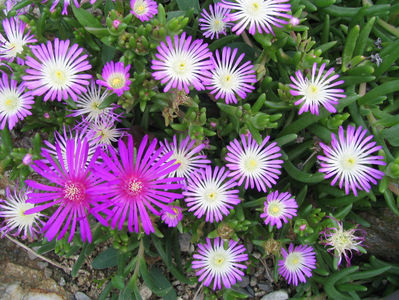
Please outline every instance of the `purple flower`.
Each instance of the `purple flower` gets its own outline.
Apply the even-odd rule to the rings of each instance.
[[[70,227],[70,232],[68,241],[71,242],[73,238],[78,224],[79,224],[81,237],[83,241],[92,242],[92,237],[88,217],[89,213],[93,214],[99,222],[105,226],[108,225],[102,217],[93,211],[93,207],[97,206],[104,201],[103,190],[109,187],[102,186],[103,182],[97,175],[97,173],[91,171],[93,166],[96,162],[98,155],[98,151],[96,151],[88,163],[89,145],[86,139],[67,139],[65,147],[66,157],[66,164],[64,161],[64,156],[61,149],[61,145],[57,141],[55,145],[57,156],[52,156],[48,150],[44,149],[42,151],[43,160],[36,161],[31,165],[32,169],[53,184],[48,185],[31,180],[26,180],[25,183],[36,190],[28,195],[28,202],[36,204],[38,206],[27,211],[26,214],[36,213],[51,207],[56,207],[55,211],[46,223],[43,229],[48,240],[52,240],[56,235],[58,239],[62,239]]]
[[[244,53],[238,56],[237,55],[238,49],[230,50],[232,48],[224,47],[220,57],[218,49],[216,52],[216,59],[212,58],[215,68],[211,72],[211,77],[207,83],[207,87],[211,94],[215,94],[216,99],[220,98],[225,99],[226,104],[237,103],[236,94],[243,99],[245,99],[248,93],[252,92],[256,88],[250,84],[258,82],[257,81],[254,67],[249,60],[240,65],[245,55]]]
[[[345,82],[342,80],[332,82],[339,78],[339,74],[331,75],[335,68],[331,68],[323,75],[326,64],[322,64],[316,75],[317,63],[314,63],[312,69],[311,78],[305,78],[300,70],[295,73],[296,77],[290,76],[292,83],[290,85],[291,88],[290,93],[294,96],[303,96],[293,104],[298,105],[303,103],[299,111],[299,114],[309,111],[313,114],[319,115],[319,105],[323,105],[329,112],[334,113],[337,111],[335,107],[338,103],[338,98],[345,98],[344,90],[333,88]]]
[[[196,141],[195,140],[191,140],[189,136],[182,140],[178,142],[175,134],[173,137],[173,141],[170,143],[165,139],[164,143],[160,142],[161,146],[163,146],[164,150],[163,155],[172,151],[173,153],[170,159],[175,160],[175,164],[179,164],[178,168],[173,172],[168,175],[173,178],[174,176],[188,178],[193,171],[200,168],[204,168],[212,162],[207,159],[206,155],[201,154],[201,152],[205,146],[204,144],[195,145]]]
[[[45,216],[39,213],[29,214],[24,214],[28,210],[34,208],[34,204],[28,203],[26,202],[27,196],[31,191],[25,188],[19,191],[16,188],[12,194],[7,186],[6,191],[6,200],[0,200],[0,217],[5,219],[0,224],[0,237],[2,237],[6,234],[10,234],[18,237],[22,232],[22,238],[24,239],[28,238],[35,239],[40,232],[44,222],[40,219]]]
[[[30,30],[27,30],[26,35],[25,33],[27,26],[24,22],[16,17],[12,17],[8,19],[4,19],[2,22],[3,27],[6,37],[4,37],[0,32],[0,59],[4,59],[12,62],[16,57],[19,64],[24,64],[24,59],[17,57],[17,56],[23,52],[25,45],[37,42],[33,35],[30,34]]]
[[[214,170],[209,166],[204,169],[200,169],[197,171],[192,173],[188,180],[186,190],[182,193],[185,197],[185,201],[189,207],[188,211],[194,211],[194,215],[200,218],[206,213],[206,222],[218,222],[222,220],[224,215],[228,215],[230,212],[240,201],[238,196],[239,190],[233,188],[238,185],[233,179],[225,180],[229,175],[229,171],[225,171],[224,167],[220,168],[216,166]]]
[[[352,257],[352,250],[360,253],[361,246],[365,239],[365,231],[356,228],[357,227],[348,230],[344,230],[342,222],[338,222],[334,217],[329,217],[334,220],[338,227],[326,228],[325,231],[319,232],[323,238],[321,243],[328,247],[328,251],[334,251],[335,256],[339,257],[338,266],[341,264],[343,256],[347,262],[347,266],[350,266],[350,262]],[[355,235],[358,233],[360,235]]]
[[[158,4],[153,0],[130,0],[130,5],[131,9],[130,12],[138,18],[141,22],[147,21],[153,18],[158,12]]]
[[[161,218],[163,222],[169,226],[167,227],[176,227],[178,224],[182,219],[183,218],[182,209],[181,207],[173,206],[168,207],[173,210],[173,214],[168,211],[164,210],[161,214]]]
[[[203,10],[199,19],[200,30],[205,32],[203,34],[206,38],[215,39],[213,38],[219,39],[219,35],[226,35],[226,29],[230,28],[232,25],[228,18],[230,10],[225,8],[221,7],[219,3],[209,5],[209,9],[210,13],[204,9]]]
[[[316,268],[316,254],[311,246],[303,245],[298,246],[294,247],[291,242],[289,246],[288,252],[282,247],[281,252],[283,259],[278,261],[278,268],[279,274],[283,276],[288,283],[297,286],[299,282],[305,283],[307,281],[306,277],[312,277],[312,270]]]
[[[288,0],[222,0],[221,5],[226,8],[234,10],[236,11],[230,14],[229,19],[236,22],[236,23],[232,29],[232,31],[239,35],[249,26],[248,32],[253,35],[257,32],[261,34],[264,32],[274,34],[272,26],[281,27],[288,22],[280,17],[289,19],[291,16],[285,13],[290,11],[291,4],[285,3],[290,1]]]
[[[156,59],[152,61],[153,76],[156,80],[160,80],[162,84],[166,84],[164,92],[168,91],[172,88],[177,88],[179,91],[184,89],[186,93],[189,93],[189,87],[193,85],[196,90],[205,90],[204,82],[209,75],[209,71],[214,67],[211,59],[212,55],[208,48],[208,44],[204,43],[202,39],[193,41],[191,35],[186,38],[186,34],[184,31],[180,37],[176,35],[172,40],[170,36],[166,37],[166,43],[162,42],[157,48]]]
[[[245,252],[246,250],[244,246],[235,241],[231,240],[228,243],[228,247],[224,247],[224,240],[216,237],[213,241],[213,246],[210,239],[206,238],[206,244],[198,244],[198,254],[194,254],[193,257],[192,268],[196,270],[196,275],[200,277],[198,280],[206,286],[210,286],[213,280],[213,290],[222,288],[222,284],[225,288],[229,288],[237,282],[242,281],[242,277],[246,275],[242,272],[248,267],[242,263],[248,261],[248,256]]]
[[[115,123],[121,115],[100,115],[97,120],[89,121],[85,119],[81,122],[80,127],[82,127],[81,131],[85,133],[90,142],[101,147],[106,150],[110,145],[112,148],[112,143],[115,142],[123,135],[124,131],[123,129],[117,128]]]
[[[17,81],[10,78],[10,82],[7,75],[4,71],[0,80],[0,129],[3,130],[8,122],[8,127],[11,131],[19,120],[23,120],[26,116],[31,115],[30,109],[32,108],[32,104],[34,104],[34,98],[30,92],[25,92],[25,82],[21,82],[21,84],[17,87]]]
[[[287,192],[283,193],[280,193],[277,191],[271,193],[267,196],[267,200],[264,203],[264,212],[260,216],[261,218],[265,218],[265,223],[266,225],[270,224],[272,226],[276,225],[277,229],[280,229],[282,226],[282,220],[284,223],[288,223],[288,219],[292,219],[293,217],[297,215],[297,210],[298,206],[295,200],[291,194]]]
[[[26,70],[27,75],[23,76],[23,80],[27,82],[27,87],[32,90],[32,95],[39,96],[45,94],[44,101],[57,99],[58,101],[67,100],[69,96],[76,102],[78,94],[86,91],[85,86],[89,85],[90,74],[80,74],[92,68],[87,59],[87,55],[81,55],[84,48],[79,48],[77,44],[70,46],[70,40],[62,41],[57,38],[52,42],[48,41],[47,44],[36,45],[31,47],[32,52],[35,58],[28,56],[25,63],[31,68]]]
[[[110,61],[105,64],[102,71],[102,80],[97,80],[96,83],[103,86],[117,94],[120,98],[124,92],[129,90],[129,87],[131,83],[129,79],[129,71],[131,66],[130,64],[125,67],[122,62],[116,62]]]
[[[155,138],[147,148],[148,136],[144,137],[139,146],[136,155],[134,148],[133,139],[131,135],[127,135],[127,145],[120,139],[118,143],[119,152],[116,152],[113,148],[109,147],[109,156],[104,152],[100,152],[105,164],[96,169],[98,173],[104,180],[108,182],[106,189],[103,190],[108,199],[106,203],[95,210],[98,211],[112,207],[108,219],[111,219],[111,227],[114,228],[118,225],[118,229],[121,230],[127,218],[128,231],[139,232],[140,225],[147,235],[155,231],[148,209],[153,214],[159,216],[163,210],[172,214],[175,212],[167,205],[175,200],[184,197],[179,193],[172,191],[183,187],[179,182],[183,178],[170,178],[165,176],[177,169],[178,165],[169,160],[172,152],[162,156],[163,147],[156,149],[157,141]],[[158,207],[160,211],[155,208]]]
[[[326,173],[325,179],[333,177],[331,185],[334,185],[339,179],[339,187],[345,186],[345,193],[348,194],[351,189],[356,197],[357,195],[357,190],[362,190],[369,192],[371,188],[370,182],[377,185],[377,180],[384,176],[384,172],[377,169],[372,168],[371,165],[386,165],[383,156],[370,155],[380,150],[382,146],[376,146],[376,142],[371,141],[374,135],[366,136],[367,130],[360,127],[356,128],[348,125],[346,135],[342,126],[339,127],[338,137],[334,134],[331,135],[332,139],[330,147],[320,142],[325,156],[318,155],[318,158],[321,162],[319,172]]]
[[[225,158],[229,163],[226,166],[232,171],[230,175],[234,180],[238,180],[238,185],[241,186],[245,180],[245,190],[250,186],[252,189],[256,186],[257,190],[260,191],[266,192],[267,188],[266,187],[270,188],[275,184],[281,173],[280,169],[282,166],[283,161],[277,158],[282,156],[276,142],[266,145],[271,137],[267,136],[260,145],[252,138],[251,134],[246,135],[242,134],[241,137],[241,143],[236,139],[230,143],[227,147],[228,152]]]
[[[67,15],[68,13],[68,6],[70,5],[71,1],[72,0],[62,0],[63,2],[62,16],[63,15]],[[60,0],[52,0],[52,4],[50,8],[50,11],[53,12],[55,11],[55,7],[62,1]],[[78,8],[80,7],[78,0],[73,0],[74,5]],[[48,0],[45,0],[41,2],[44,3],[48,2]]]

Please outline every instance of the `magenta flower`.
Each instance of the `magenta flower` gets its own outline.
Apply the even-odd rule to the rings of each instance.
[[[17,87],[17,81],[10,78],[10,82],[7,75],[4,71],[0,80],[0,129],[3,130],[8,122],[8,127],[11,131],[19,120],[23,120],[26,116],[31,115],[30,109],[32,108],[32,104],[34,104],[34,98],[30,92],[25,92],[25,82],[20,82],[22,83]]]
[[[48,220],[43,228],[46,239],[51,240],[57,236],[57,239],[62,239],[70,227],[70,232],[68,241],[71,242],[73,238],[78,224],[79,224],[81,237],[83,241],[92,242],[92,237],[88,215],[93,214],[99,222],[105,226],[108,225],[102,217],[97,213],[93,211],[93,207],[97,207],[101,203],[106,200],[102,194],[104,189],[109,187],[102,187],[103,181],[97,177],[97,173],[91,171],[96,162],[98,155],[98,151],[95,152],[88,164],[89,145],[86,139],[68,139],[66,142],[66,164],[59,142],[55,144],[57,155],[53,157],[48,150],[44,149],[42,151],[43,160],[36,161],[31,165],[32,169],[40,175],[48,180],[52,185],[48,185],[31,180],[26,180],[25,183],[36,190],[28,195],[28,202],[36,204],[36,207],[28,210],[26,214],[36,213],[51,207],[56,207],[55,212]]]
[[[22,53],[27,44],[37,42],[34,36],[30,34],[30,30],[26,30],[27,26],[24,22],[16,17],[12,17],[2,21],[3,28],[5,33],[5,38],[0,32],[0,59],[4,59],[11,62],[16,58],[18,64],[23,64],[24,60],[16,56]]]
[[[342,126],[339,127],[338,137],[334,134],[331,135],[332,139],[330,147],[320,142],[325,156],[319,155],[318,158],[321,162],[319,172],[326,173],[325,179],[333,177],[331,185],[334,185],[339,179],[339,188],[345,187],[345,193],[348,194],[351,189],[356,197],[357,195],[357,190],[362,190],[369,192],[371,188],[370,183],[377,184],[377,180],[381,179],[385,175],[382,171],[372,168],[372,165],[386,165],[383,156],[375,155],[370,155],[380,150],[382,146],[376,146],[376,142],[372,142],[373,135],[366,136],[367,130],[360,127],[356,128],[348,125],[346,135]]]
[[[360,253],[360,249],[365,239],[365,231],[356,228],[356,227],[348,230],[344,230],[342,222],[338,222],[334,217],[329,217],[334,220],[338,227],[326,228],[324,231],[320,232],[321,236],[325,238],[320,242],[329,248],[327,251],[334,251],[335,256],[339,257],[338,266],[341,264],[343,256],[347,262],[347,266],[351,266],[352,250]]]
[[[228,215],[230,212],[240,201],[238,196],[239,190],[233,188],[238,184],[232,179],[226,180],[229,175],[229,171],[225,171],[224,167],[220,168],[216,166],[214,170],[209,165],[204,169],[200,169],[197,171],[192,173],[188,179],[186,190],[183,194],[188,207],[189,207],[188,211],[194,211],[194,215],[200,218],[206,213],[206,222],[218,222],[222,220],[224,215]]]
[[[62,15],[68,15],[68,8],[71,3],[71,0],[52,0],[52,4],[50,8],[50,11],[53,12],[55,11],[55,7],[62,1],[63,1],[63,4]],[[79,9],[80,5],[78,1],[79,0],[73,0],[73,4],[77,7],[78,7]],[[44,3],[48,2],[48,0],[45,0],[41,2]]]
[[[288,253],[283,247],[281,250],[281,254],[283,257],[283,259],[278,261],[278,268],[279,274],[283,276],[288,283],[297,286],[299,282],[305,283],[307,281],[306,277],[312,277],[312,270],[316,268],[316,254],[311,246],[303,245],[298,246],[294,247],[291,242],[289,246]]]
[[[289,0],[222,0],[221,6],[236,11],[230,14],[230,20],[234,21],[237,23],[233,26],[232,31],[239,35],[249,26],[248,32],[253,35],[257,32],[261,34],[264,32],[269,34],[270,33],[274,34],[272,26],[281,27],[289,22],[280,18],[286,18],[290,20],[291,16],[285,13],[290,11],[290,7]]]
[[[20,236],[22,232],[22,239],[26,239],[28,238],[33,239],[37,238],[37,235],[41,233],[41,228],[44,224],[41,218],[45,217],[44,215],[39,213],[29,214],[24,214],[28,210],[34,208],[34,204],[26,202],[27,196],[31,191],[25,188],[19,191],[16,188],[12,194],[8,186],[6,189],[6,200],[0,200],[0,218],[5,219],[0,224],[0,237],[2,237],[6,234],[10,234],[14,236]]]
[[[211,94],[216,94],[215,97],[217,99],[221,98],[225,100],[226,104],[237,103],[237,99],[236,94],[243,99],[245,99],[248,93],[252,92],[256,88],[250,84],[258,82],[257,81],[254,67],[249,60],[240,65],[245,55],[244,53],[238,56],[237,55],[238,49],[230,50],[232,48],[224,47],[220,57],[218,49],[216,52],[216,59],[212,58],[215,68],[211,72],[211,77],[207,83],[207,87]]]
[[[213,64],[211,60],[212,55],[207,46],[209,45],[200,40],[192,41],[191,35],[186,38],[186,34],[184,31],[180,37],[176,35],[172,40],[170,36],[166,37],[166,43],[162,42],[157,48],[156,59],[152,60],[152,64],[151,68],[155,70],[152,75],[156,80],[160,80],[162,84],[166,84],[164,92],[168,91],[172,88],[177,88],[179,91],[184,89],[186,93],[189,93],[189,87],[193,85],[196,90],[205,90],[204,82],[209,75],[209,70],[213,69]]]
[[[219,35],[226,35],[226,30],[232,26],[231,21],[230,23],[228,17],[231,10],[221,7],[219,3],[213,4],[209,5],[209,9],[210,13],[209,14],[207,10],[203,9],[199,21],[200,31],[204,31],[203,34],[206,38],[215,39],[213,38],[219,39]]]
[[[96,83],[100,85],[104,86],[108,89],[114,92],[120,97],[124,92],[129,90],[129,87],[131,83],[129,79],[129,71],[131,66],[130,64],[125,67],[122,62],[116,62],[110,61],[105,64],[102,71],[102,80],[97,80]]]
[[[297,215],[297,210],[298,206],[295,200],[291,194],[287,192],[283,193],[280,193],[277,191],[271,193],[267,196],[267,200],[264,203],[264,212],[260,216],[261,218],[265,218],[265,223],[266,225],[270,224],[272,226],[276,225],[277,229],[280,229],[282,226],[282,220],[284,223],[288,223],[288,219],[294,218],[292,217]]]
[[[234,180],[238,180],[238,185],[241,186],[245,180],[245,190],[250,186],[252,189],[256,186],[257,190],[260,191],[266,192],[267,188],[266,187],[270,188],[275,184],[281,173],[280,169],[282,166],[283,161],[277,158],[282,156],[276,142],[266,145],[271,137],[267,136],[260,145],[252,138],[251,134],[246,135],[242,134],[241,137],[241,143],[236,139],[230,143],[227,147],[228,152],[225,158],[229,163],[226,166],[232,171],[230,175]]]
[[[35,58],[28,56],[25,63],[31,68],[26,70],[27,75],[23,76],[23,80],[27,82],[27,87],[31,90],[33,95],[38,96],[45,94],[44,101],[57,99],[58,101],[67,100],[69,96],[76,102],[78,95],[86,91],[85,86],[89,85],[90,74],[80,74],[92,68],[87,59],[87,55],[81,55],[84,48],[79,48],[77,44],[70,46],[70,40],[62,41],[57,38],[52,42],[48,41],[47,44],[36,45],[31,47],[32,52]]]
[[[138,147],[137,154],[134,154],[134,147],[132,135],[127,135],[127,145],[120,139],[118,143],[119,153],[109,146],[109,156],[104,152],[100,152],[105,164],[96,169],[101,177],[108,182],[107,188],[103,190],[108,199],[106,203],[96,209],[98,211],[112,207],[108,219],[111,219],[111,227],[114,228],[118,225],[118,229],[121,230],[127,218],[128,231],[139,232],[140,225],[147,235],[155,231],[148,209],[153,214],[159,216],[163,210],[172,214],[175,212],[167,204],[184,197],[179,193],[172,190],[183,188],[182,184],[178,183],[183,178],[170,178],[165,176],[177,169],[178,165],[169,160],[172,152],[162,156],[163,147],[156,149],[157,141],[155,138],[147,148],[148,136],[145,136]]]
[[[158,12],[158,4],[153,0],[130,0],[130,5],[131,9],[130,12],[138,18],[141,22],[147,21],[153,18]]]
[[[162,211],[161,216],[161,220],[170,227],[176,227],[178,224],[182,219],[183,218],[182,209],[181,207],[173,206],[168,207],[173,210],[173,214],[168,211]]]
[[[337,111],[335,107],[338,103],[338,98],[345,98],[344,90],[333,88],[345,82],[342,80],[332,82],[340,77],[338,74],[330,76],[333,72],[335,68],[331,68],[323,75],[326,64],[322,64],[316,75],[317,63],[314,63],[312,69],[311,78],[305,78],[300,70],[295,73],[296,77],[290,76],[292,83],[290,85],[291,88],[290,93],[294,96],[303,96],[293,104],[298,105],[303,103],[299,111],[299,114],[309,111],[313,114],[319,115],[319,105],[323,105],[329,112],[334,113]]]
[[[204,149],[205,145],[202,143],[196,146],[196,140],[191,140],[189,136],[182,140],[178,142],[175,134],[173,137],[173,141],[170,143],[165,139],[164,143],[160,142],[160,145],[164,147],[163,155],[170,152],[174,152],[173,153],[170,159],[175,160],[175,164],[179,164],[178,168],[173,172],[168,175],[173,178],[174,176],[188,178],[193,171],[200,168],[204,168],[212,162],[207,159],[206,155],[204,155],[200,152]]]
[[[198,280],[208,287],[213,282],[212,290],[221,289],[223,284],[224,288],[229,288],[237,282],[242,281],[242,277],[246,275],[243,272],[247,267],[244,262],[248,261],[248,256],[245,252],[246,250],[244,246],[235,241],[231,240],[228,243],[228,247],[224,247],[224,240],[216,237],[213,241],[213,246],[210,239],[206,238],[206,244],[198,244],[198,254],[194,254],[193,257],[192,268],[196,270],[196,275],[200,277]]]

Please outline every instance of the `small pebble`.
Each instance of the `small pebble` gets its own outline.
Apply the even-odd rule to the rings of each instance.
[[[253,287],[257,284],[257,278],[253,276],[252,275],[250,282],[250,286]]]
[[[244,288],[248,286],[249,284],[249,278],[250,277],[246,276],[241,279],[243,280],[238,283],[239,287]]]
[[[253,289],[249,286],[247,286],[246,289],[251,296],[253,297],[255,294]]]
[[[287,292],[283,290],[279,290],[268,294],[262,297],[261,300],[285,300],[289,299],[288,293]]]
[[[265,291],[265,292],[269,292],[273,291],[273,287],[267,282],[260,282],[258,285],[259,289]]]
[[[146,285],[142,285],[140,289],[139,288],[139,292],[141,296],[144,299],[142,300],[147,300],[151,298],[152,294],[152,292]]]
[[[92,299],[85,294],[85,293],[79,291],[75,293],[75,299],[78,300],[90,300]]]
[[[259,267],[255,273],[254,276],[256,277],[260,277],[263,273],[264,275],[265,269],[263,267]]]
[[[52,274],[52,270],[49,268],[45,268],[44,271],[45,278],[49,279],[50,278]]]
[[[261,254],[259,252],[255,252],[252,254],[254,258],[259,259],[261,258]]]
[[[65,277],[61,277],[59,281],[59,285],[61,286],[65,286],[66,282],[64,278]]]
[[[41,269],[43,270],[44,269],[48,266],[48,263],[46,262],[41,262],[41,261],[37,263],[37,266]]]

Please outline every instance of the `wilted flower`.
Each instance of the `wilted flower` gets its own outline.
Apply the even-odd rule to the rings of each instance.
[[[380,150],[382,146],[376,146],[376,142],[372,141],[373,135],[366,136],[367,130],[360,126],[356,129],[356,127],[348,126],[345,134],[343,127],[339,126],[338,138],[335,134],[331,134],[332,139],[330,147],[320,142],[325,156],[319,155],[318,158],[321,162],[319,172],[326,173],[325,179],[333,177],[331,185],[334,185],[339,179],[339,188],[345,187],[345,193],[348,195],[351,189],[356,197],[357,195],[357,190],[362,190],[369,192],[371,188],[370,183],[377,184],[377,180],[384,176],[384,172],[370,167],[373,165],[386,165],[383,156],[370,155]]]
[[[228,247],[224,247],[223,239],[217,238],[213,239],[213,246],[210,239],[206,238],[206,244],[198,244],[198,254],[194,254],[193,257],[192,268],[196,270],[196,275],[199,276],[199,281],[202,281],[205,286],[209,286],[213,282],[212,290],[221,289],[222,285],[227,288],[229,288],[237,282],[242,280],[245,275],[243,271],[248,267],[243,263],[248,260],[248,256],[245,252],[246,250],[244,246],[235,241],[231,240],[228,243]]]
[[[290,76],[292,83],[290,85],[291,88],[290,93],[294,96],[300,96],[302,97],[293,104],[298,105],[303,103],[299,111],[299,114],[309,111],[313,114],[319,114],[319,105],[323,105],[329,112],[334,113],[337,111],[335,107],[338,103],[338,98],[342,98],[346,97],[343,89],[336,89],[335,86],[340,85],[345,82],[343,80],[335,81],[340,76],[337,74],[330,76],[333,72],[335,68],[331,68],[323,75],[326,64],[322,64],[316,75],[317,63],[314,63],[312,69],[311,78],[305,78],[300,70],[295,73],[296,77]]]

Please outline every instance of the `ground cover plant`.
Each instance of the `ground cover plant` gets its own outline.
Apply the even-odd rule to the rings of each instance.
[[[138,287],[145,284],[157,298],[178,299],[172,282],[176,280],[192,286],[198,299],[240,299],[259,297],[239,284],[262,262],[274,289],[286,289],[292,298],[321,299],[364,299],[389,295],[399,288],[399,265],[384,255],[376,257],[368,242],[368,231],[374,226],[367,217],[368,212],[388,208],[395,218],[399,217],[399,118],[397,114],[399,107],[399,5],[396,1],[284,0],[156,0],[24,1],[4,0],[1,11],[0,58],[0,175],[6,184],[5,194],[0,201],[0,236],[6,239],[15,236],[41,254],[53,251],[60,256],[80,255],[70,273],[75,277],[88,256],[100,245],[109,243],[109,247],[94,258],[93,269],[109,269],[109,277],[95,282],[103,290],[98,299],[142,299]],[[183,257],[179,247],[179,235],[187,233],[195,247],[189,258]]]

